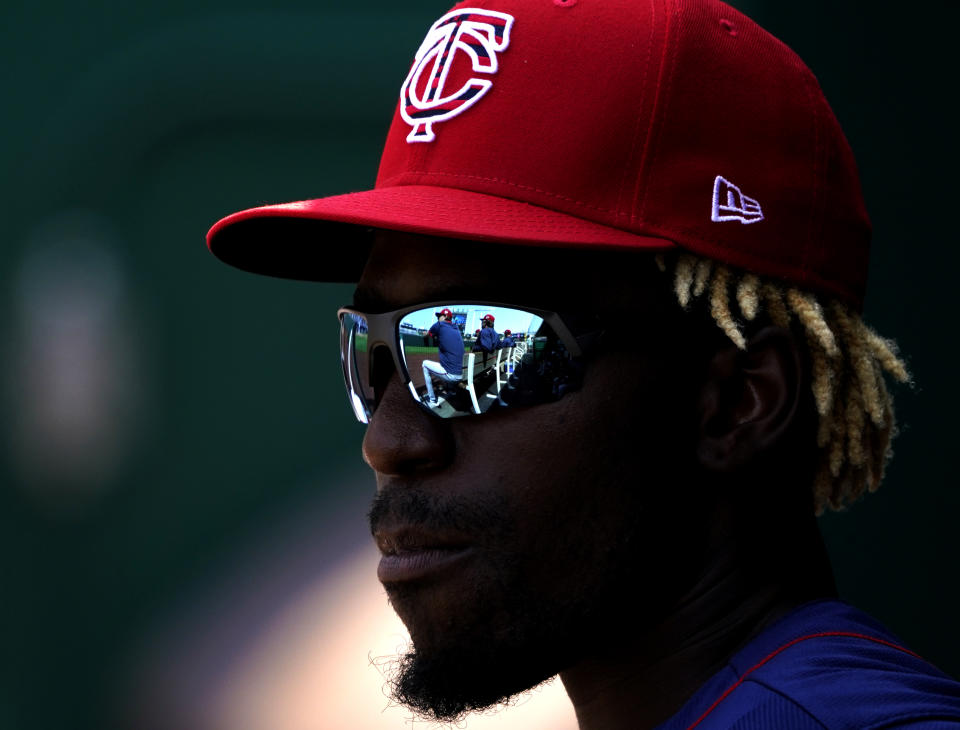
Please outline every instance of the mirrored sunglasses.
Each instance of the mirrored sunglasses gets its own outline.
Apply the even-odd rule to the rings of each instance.
[[[394,368],[413,400],[434,416],[445,418],[484,414],[509,408],[552,402],[581,387],[584,354],[599,334],[595,326],[575,334],[557,312],[482,301],[458,301],[421,304],[389,312],[372,314],[345,307],[339,310],[341,359],[348,399],[359,422],[369,423]]]

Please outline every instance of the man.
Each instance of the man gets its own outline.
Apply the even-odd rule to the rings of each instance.
[[[792,52],[740,13],[714,0],[491,0],[453,8],[431,27],[406,76],[374,191],[240,212],[217,223],[207,237],[214,254],[241,268],[293,277],[358,281],[354,302],[341,319],[341,349],[348,391],[358,417],[369,424],[362,453],[378,479],[370,526],[383,556],[378,574],[413,641],[394,679],[394,697],[428,718],[447,720],[499,703],[559,673],[583,728],[687,728],[960,727],[959,685],[907,649],[877,622],[838,600],[815,514],[847,506],[880,484],[895,423],[884,376],[909,380],[895,349],[861,321],[870,231],[851,151],[812,74]],[[511,308],[542,320],[527,354],[494,407],[475,417],[445,419],[419,404],[394,329],[401,315],[440,300]],[[355,365],[357,321],[369,328],[370,367]],[[507,282],[488,272],[487,261],[508,259],[517,275]]]
[[[481,319],[481,329],[472,348],[473,352],[483,353],[483,363],[486,364],[487,356],[496,351],[500,345],[501,338],[494,328],[495,317],[490,314],[485,314]]]
[[[462,334],[457,326],[453,322],[453,313],[448,307],[435,314],[438,318],[437,322],[430,327],[428,334],[436,340],[438,349],[439,361],[424,360],[422,364],[422,371],[427,392],[426,397],[429,404],[435,406],[439,403],[434,390],[431,376],[436,376],[443,384],[458,383],[462,376],[464,347]]]
[[[505,349],[510,348],[516,346],[510,329],[506,329],[500,344],[501,347]]]

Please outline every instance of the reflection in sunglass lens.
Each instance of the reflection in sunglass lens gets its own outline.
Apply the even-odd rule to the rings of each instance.
[[[366,317],[347,311],[341,314],[341,353],[348,396],[357,418],[366,424],[378,404],[372,377],[386,365],[387,350],[394,351],[400,375],[411,395],[434,415],[445,418],[482,414],[506,408],[554,401],[579,387],[582,377],[581,359],[572,357],[563,339],[540,315],[518,308],[489,305],[451,303],[445,306],[424,308],[403,314],[398,321],[395,314],[369,315],[375,330],[370,334]]]
[[[445,418],[482,413],[517,405],[529,405],[556,399],[573,386],[571,377],[563,381],[560,371],[560,361],[570,362],[570,358],[556,333],[537,315],[522,309],[496,306],[452,304],[446,307],[423,309],[407,314],[400,320],[398,333],[401,355],[413,388],[423,403],[435,414]]]

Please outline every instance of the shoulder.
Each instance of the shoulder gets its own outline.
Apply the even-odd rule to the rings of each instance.
[[[731,663],[741,682],[763,686],[803,708],[825,727],[877,728],[953,719],[960,729],[960,684],[907,648],[883,626],[865,614],[839,601],[823,601],[803,607],[771,627],[771,636],[753,651],[742,651]]]
[[[681,721],[676,727],[721,728],[859,728],[863,730],[899,727],[960,729],[960,684],[902,645],[898,639],[872,618],[839,601],[821,601],[801,607],[766,629],[732,658],[727,667],[708,682],[674,718]]]

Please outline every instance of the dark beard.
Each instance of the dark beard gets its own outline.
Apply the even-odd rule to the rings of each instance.
[[[483,641],[477,642],[464,651],[419,651],[414,649],[400,657],[394,666],[394,672],[390,680],[391,698],[424,719],[435,722],[458,723],[468,713],[497,706],[508,706],[513,697],[550,679],[556,672],[546,668],[546,657],[531,646],[532,641],[523,641],[524,651],[517,651],[517,647],[495,646]]]
[[[602,634],[598,627],[610,625],[609,616],[597,615],[602,606],[631,603],[623,596],[612,597],[609,592],[613,586],[628,590],[626,548],[630,540],[626,535],[604,559],[592,561],[592,576],[583,580],[582,589],[549,596],[526,573],[529,562],[506,546],[519,546],[506,502],[467,503],[460,498],[455,501],[413,489],[379,494],[370,511],[371,528],[387,514],[404,522],[430,526],[453,526],[469,534],[485,536],[476,579],[458,602],[463,609],[440,626],[407,619],[418,614],[419,586],[393,585],[388,588],[391,603],[409,626],[414,647],[391,666],[390,685],[393,699],[427,720],[442,722],[458,722],[466,713],[509,703],[510,698],[547,680],[575,662]],[[575,554],[582,546],[570,544],[570,566],[583,562]]]

